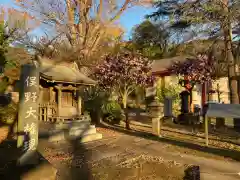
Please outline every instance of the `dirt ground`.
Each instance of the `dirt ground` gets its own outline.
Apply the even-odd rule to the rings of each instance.
[[[202,124],[197,126],[196,130],[193,134],[191,126],[175,124],[170,120],[167,120],[162,122],[161,130],[162,128],[161,134],[165,137],[170,137],[175,139],[179,139],[183,141],[192,142],[196,143],[200,145],[204,145],[205,141],[205,137],[204,128]],[[240,151],[240,133],[235,131],[233,128],[226,126],[223,128],[216,129],[211,126],[209,126],[209,142],[210,146],[214,146],[216,147],[228,149],[232,149]],[[150,133],[152,132],[152,123],[149,117],[144,113],[140,115],[136,115],[136,113],[132,113],[130,117],[132,126],[132,130],[133,129]],[[121,127],[124,127],[125,122],[121,122]]]
[[[125,140],[120,142],[119,139],[122,136],[115,136],[101,141],[84,145],[84,147],[80,146],[74,148],[71,144],[51,144],[50,147],[46,147],[47,142],[41,142],[41,147],[46,146],[41,151],[46,158],[59,170],[58,180],[75,179],[79,179],[80,176],[82,180],[89,179],[96,180],[141,180],[178,180],[183,179],[184,173],[184,169],[186,169],[187,165],[171,160],[167,160],[160,156],[152,156],[142,152],[134,151],[129,145],[129,149],[121,145]]]
[[[58,180],[114,180],[112,179],[121,180],[174,180],[183,179],[185,169],[190,165],[199,165],[201,173],[201,180],[236,180],[240,178],[239,174],[240,164],[240,146],[236,143],[226,142],[224,138],[213,135],[210,136],[210,147],[204,147],[204,134],[200,132],[196,134],[192,134],[187,128],[171,126],[165,123],[162,133],[163,137],[159,138],[151,134],[151,127],[147,124],[132,121],[131,125],[132,130],[124,130],[124,124],[118,126],[114,126],[104,123],[100,126],[96,130],[103,135],[103,139],[101,140],[83,144],[79,141],[50,143],[47,139],[39,139],[38,151],[58,170]],[[6,158],[11,150],[1,147],[1,158]],[[40,124],[40,129],[46,130],[54,125],[48,124]]]
[[[165,161],[161,158],[157,157],[153,157],[145,155],[141,155],[136,157],[130,157],[132,158],[122,156],[118,157],[112,157],[103,159],[96,163],[92,167],[92,171],[93,179],[117,180],[130,179],[134,180],[137,179],[145,180],[149,179],[154,180],[182,180],[184,176],[184,170],[186,167],[182,164],[171,161]]]
[[[85,144],[69,142],[67,143],[50,143],[45,140],[41,140],[39,146],[39,150],[59,171],[58,180],[73,179],[83,179],[110,180],[114,179],[119,180],[141,180],[145,179],[154,180],[161,179],[165,180],[179,179],[183,179],[184,170],[189,165],[199,165],[201,170],[201,179],[235,180],[240,178],[238,174],[240,166],[237,157],[240,157],[240,152],[235,150],[223,149],[212,147],[207,148],[194,142],[185,142],[181,141],[176,138],[171,139],[166,137],[158,139],[144,132],[137,132],[136,130],[126,131],[121,127],[113,128],[107,126],[97,128],[98,132],[103,134],[102,140]],[[134,125],[131,126],[134,130]]]

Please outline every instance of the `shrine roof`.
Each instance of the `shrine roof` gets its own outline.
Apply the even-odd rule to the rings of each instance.
[[[159,74],[169,72],[169,68],[176,62],[182,62],[186,61],[188,57],[186,56],[176,56],[174,57],[168,58],[156,60],[153,61],[152,66],[152,73],[155,74]]]
[[[46,80],[48,80],[58,82],[62,82],[76,84],[95,85],[97,82],[88,77],[79,71],[75,64],[71,63],[57,63],[52,60],[50,60],[46,58],[42,58],[39,60],[40,64],[40,77]]]

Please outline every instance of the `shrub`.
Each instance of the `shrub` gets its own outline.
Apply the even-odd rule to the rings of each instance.
[[[17,104],[16,104],[12,102],[5,105],[0,105],[0,125],[4,127],[1,128],[0,137],[1,141],[9,137],[12,137],[13,133],[16,133],[17,131],[17,123],[16,119],[17,115]],[[5,127],[5,131],[4,129]],[[7,131],[6,129],[7,127]],[[4,134],[1,134],[2,133]]]
[[[173,114],[177,114],[179,110],[180,106],[180,102],[181,100],[179,95],[180,91],[181,93],[182,87],[177,84],[169,84],[169,85],[163,88],[157,87],[157,98],[159,102],[164,104],[165,97],[171,98],[172,100],[173,110]]]
[[[1,123],[8,124],[12,124],[17,113],[17,105],[13,103],[11,103],[6,106],[0,106],[0,119]]]
[[[83,98],[83,102],[84,110],[89,112],[89,114],[91,118],[92,123],[100,123],[101,115],[102,115],[101,108],[98,107],[100,107],[107,101],[108,97],[109,96],[107,92],[102,92],[100,88],[96,86],[97,87],[91,87],[82,89],[80,96]]]
[[[124,114],[122,109],[120,105],[120,104],[115,101],[109,101],[104,104],[103,103],[102,110],[103,116],[103,120],[107,121],[114,124],[119,124],[122,119],[124,118]]]

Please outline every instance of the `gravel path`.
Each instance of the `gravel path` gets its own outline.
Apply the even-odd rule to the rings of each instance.
[[[223,158],[225,157],[217,158],[211,155],[209,156],[201,156],[201,154],[192,153],[192,151],[187,148],[179,148],[176,146],[165,143],[127,135],[120,134],[110,130],[107,133],[104,128],[98,129],[104,136],[103,140],[98,141],[85,144],[75,143],[71,142],[71,143],[58,144],[49,143],[44,140],[40,141],[39,149],[59,171],[59,179],[63,180],[78,179],[97,179],[112,180],[111,178],[117,179],[121,177],[122,180],[138,179],[136,174],[138,168],[133,168],[135,171],[130,171],[129,168],[123,169],[115,168],[116,165],[135,158],[138,157],[144,157],[161,159],[164,163],[148,165],[144,166],[146,170],[145,175],[146,179],[152,180],[159,179],[177,179],[174,177],[170,177],[167,170],[174,169],[170,174],[177,174],[180,176],[179,172],[187,165],[190,164],[200,165],[201,173],[201,180],[210,180],[214,179],[223,180],[239,180],[240,163]],[[158,167],[155,172],[149,171],[154,167]],[[175,165],[171,168],[168,168],[170,162]],[[157,177],[151,176],[148,175],[150,174],[154,175],[160,172]],[[165,176],[160,178],[162,172]],[[95,173],[95,178],[91,176]]]

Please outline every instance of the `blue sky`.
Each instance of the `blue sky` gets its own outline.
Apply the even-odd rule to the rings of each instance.
[[[144,16],[152,12],[153,11],[151,8],[147,8],[138,6],[134,6],[136,7],[133,7],[124,12],[119,21],[120,21],[121,24],[125,31],[124,39],[128,39],[129,38],[131,34],[131,30],[135,25],[140,23],[144,20]],[[13,3],[11,3],[15,0],[0,0],[1,1],[0,5],[6,6],[9,7],[13,6]],[[37,30],[36,32],[38,32]]]
[[[141,7],[140,6],[136,6],[129,9],[121,16],[120,21],[121,25],[122,25],[126,32],[125,34],[125,38],[129,37],[131,33],[131,29],[137,24],[141,23],[144,19],[145,15],[149,14],[154,11],[152,10],[154,9]]]

